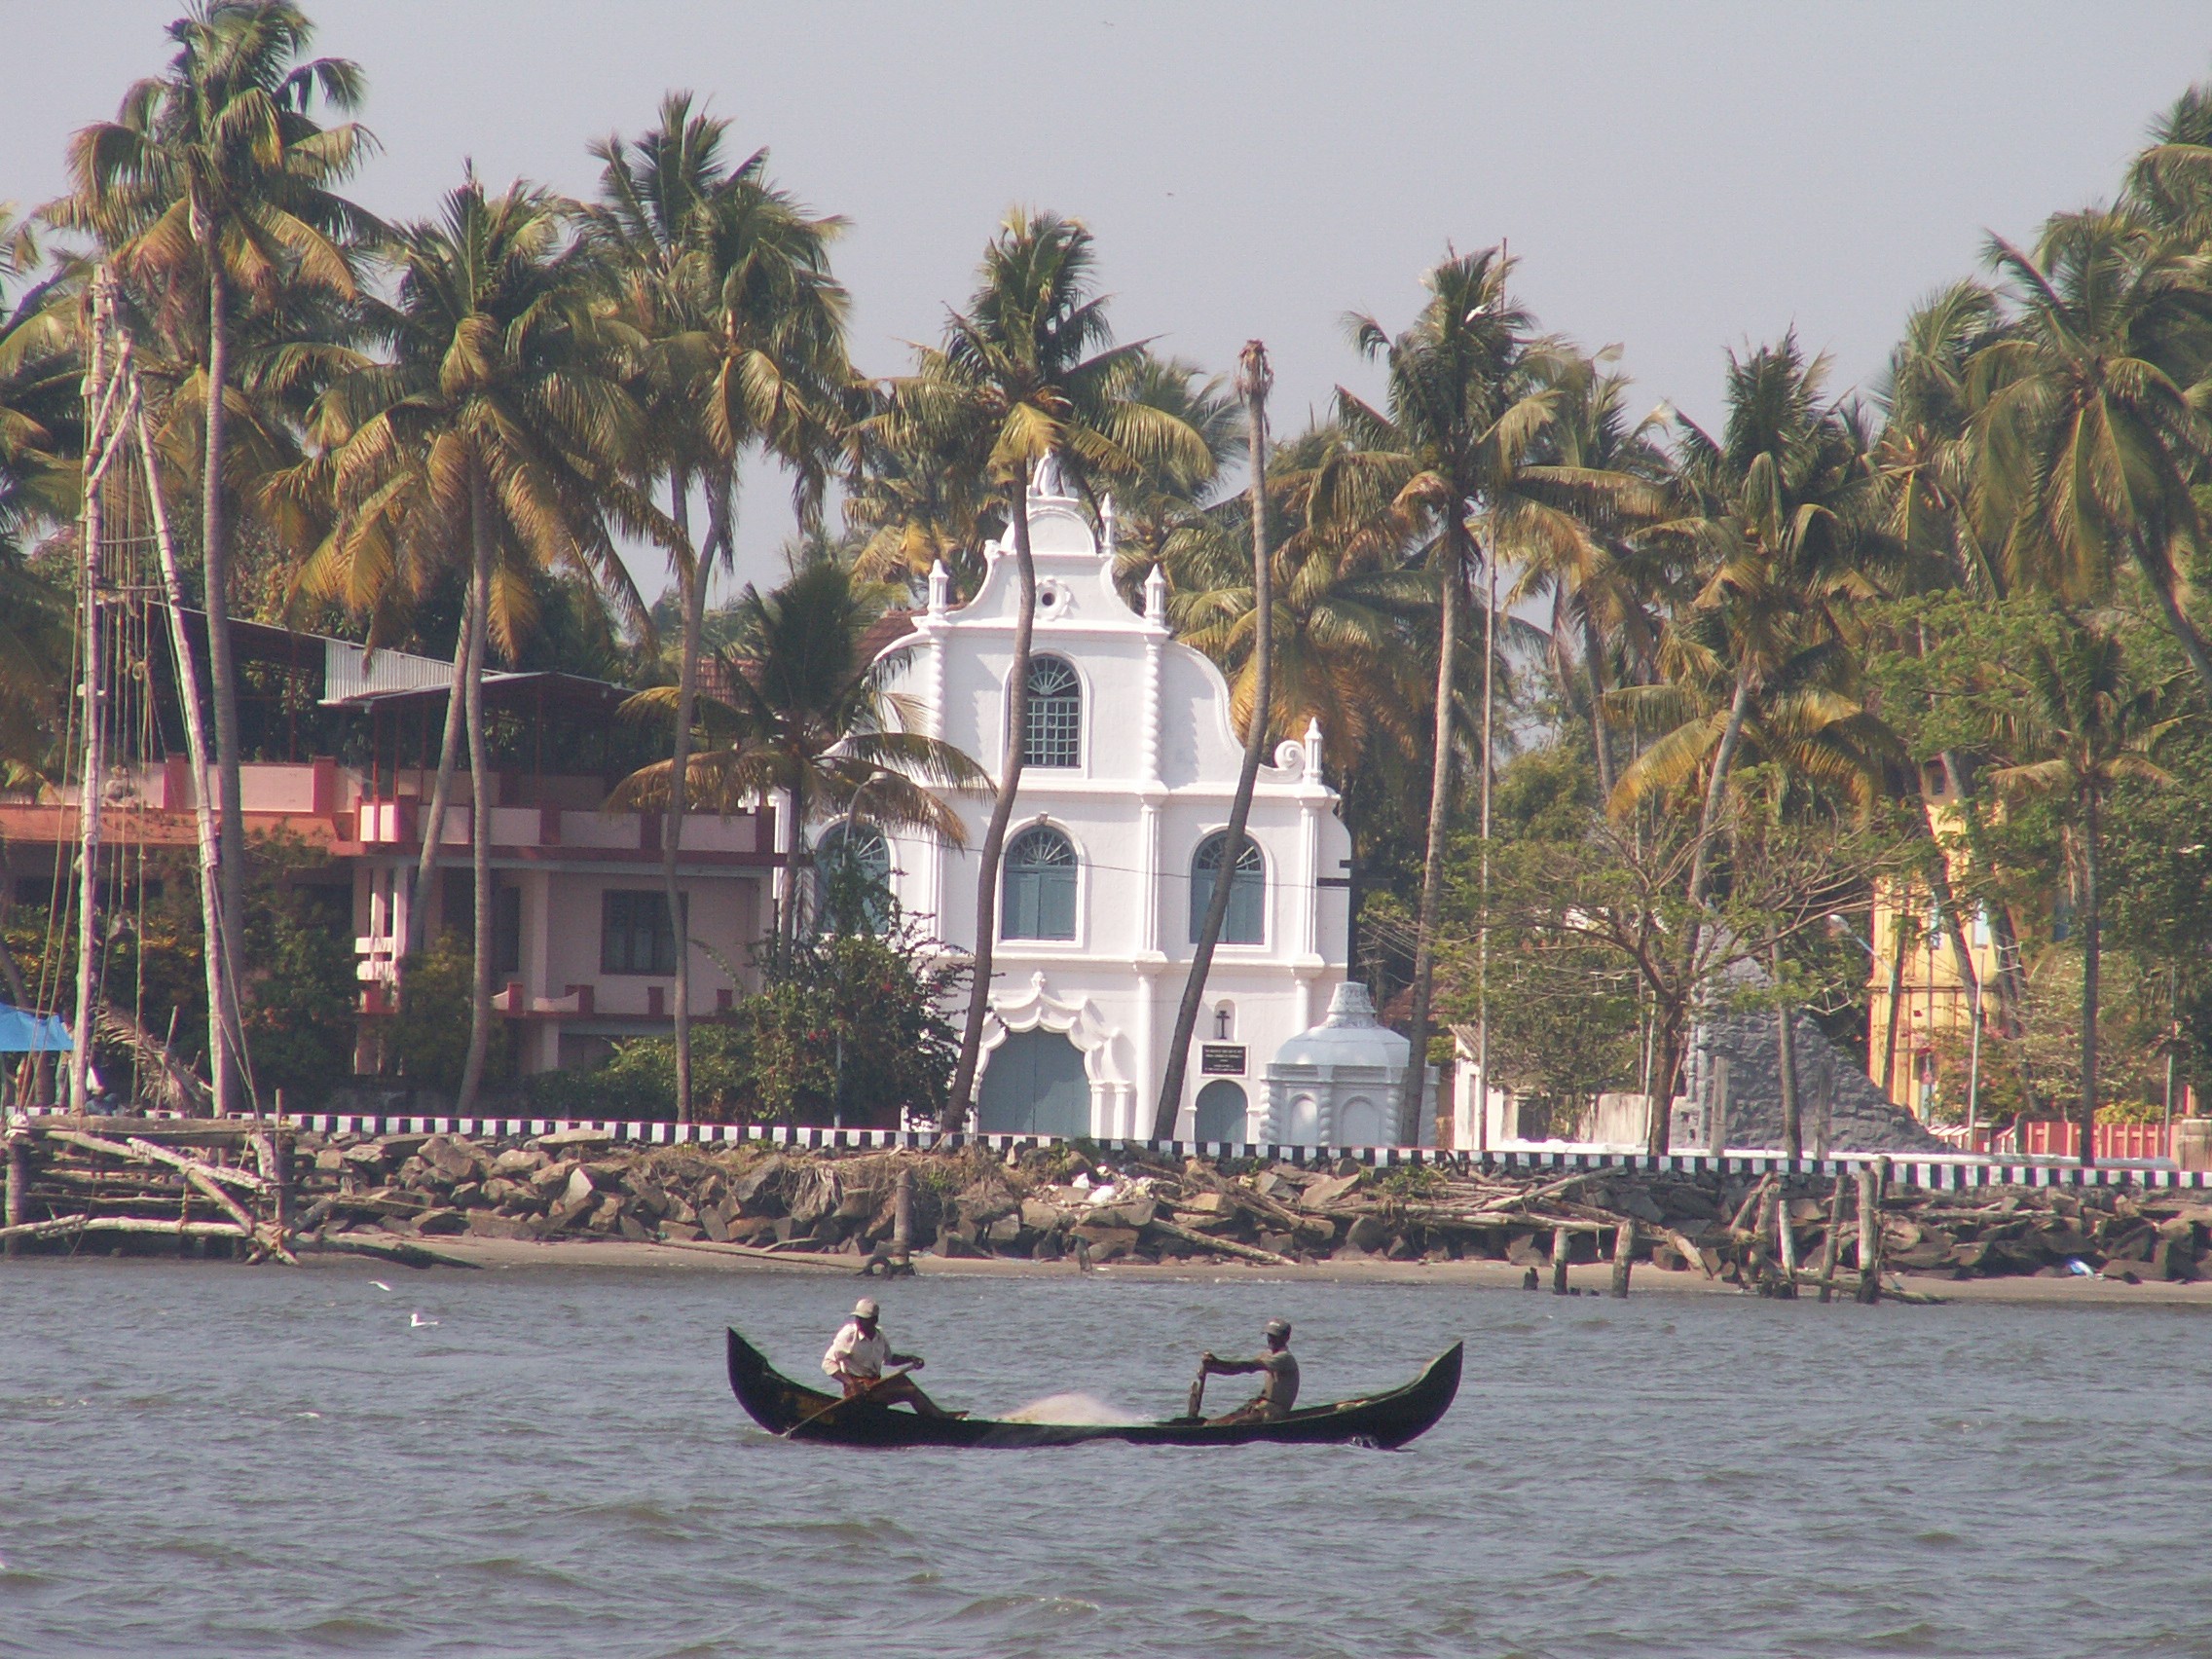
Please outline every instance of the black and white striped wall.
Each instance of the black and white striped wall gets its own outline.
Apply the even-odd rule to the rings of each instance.
[[[553,1134],[627,1145],[726,1147],[754,1144],[827,1153],[982,1149],[1001,1156],[1054,1144],[1063,1137],[1051,1136],[629,1121],[310,1113],[286,1117],[297,1128],[327,1135],[451,1135],[476,1140],[526,1140]],[[1422,1148],[1280,1146],[1244,1143],[1116,1139],[1080,1143],[1108,1160],[1130,1151],[1177,1161],[1189,1157],[1263,1160],[1306,1165],[1349,1161],[1375,1168],[1434,1168],[1462,1175],[1480,1169],[1534,1174],[1605,1173],[1761,1176],[1779,1173],[1829,1178],[1875,1161],[1876,1155],[1789,1160],[1769,1154],[1652,1156],[1570,1149],[1474,1153]],[[2212,1191],[2212,1172],[2120,1164],[2084,1168],[2073,1163],[1999,1163],[1962,1157],[1950,1159],[1891,1159],[1891,1180],[1899,1185],[1937,1191],[2001,1186]],[[37,1109],[28,1116],[64,1116],[56,1109]]]

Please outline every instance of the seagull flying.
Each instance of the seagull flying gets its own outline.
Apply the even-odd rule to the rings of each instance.
[[[371,1283],[377,1289],[389,1293],[391,1288],[386,1281],[372,1280]]]
[[[424,1318],[420,1311],[412,1311],[411,1316],[411,1328],[422,1328],[438,1326],[439,1322],[436,1318]]]

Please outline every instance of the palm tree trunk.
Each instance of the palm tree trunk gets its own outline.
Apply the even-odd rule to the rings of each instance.
[[[1880,1082],[1885,1097],[1893,1097],[1895,1079],[1894,1068],[1900,1017],[1903,967],[1908,945],[1907,914],[1900,896],[1897,914],[1893,921],[1894,944],[1888,985],[1887,1020]]]
[[[688,802],[687,774],[707,576],[706,561],[694,555],[686,568],[680,563],[679,575],[682,611],[677,708],[666,821],[662,836],[662,872],[666,903],[676,940],[674,986],[674,1035],[677,1122],[689,1123],[692,1109],[690,1028],[690,947],[685,911],[679,885],[680,845]],[[679,469],[671,480],[672,517],[688,551],[688,476]]]
[[[1685,1014],[1680,1003],[1671,1000],[1659,1003],[1654,1010],[1658,1052],[1652,1072],[1648,1094],[1647,1152],[1653,1158],[1668,1156],[1671,1148],[1672,1108],[1685,1047]]]
[[[2024,1113],[2032,1116],[2039,1108],[2039,1092],[2026,1046],[2028,1008],[2026,977],[2010,907],[2001,902],[1989,907],[1991,938],[1997,961],[1996,982],[2001,1029],[2013,1057],[2022,1092]],[[1996,866],[1975,792],[1975,765],[1963,752],[1945,750],[1940,756],[1957,790],[1971,866],[1977,882],[1985,881]]]
[[[1778,1048],[1784,1157],[1792,1161],[1802,1157],[1802,1118],[1798,1086],[1793,1023],[1795,1009],[1781,993],[1784,981],[1784,960],[1780,942],[1771,946],[1771,964],[1777,989]]]
[[[1441,905],[1444,856],[1450,813],[1453,748],[1452,733],[1456,687],[1459,607],[1465,571],[1464,531],[1456,520],[1446,531],[1446,558],[1442,580],[1430,802],[1411,994],[1408,1068],[1400,1089],[1397,1116],[1400,1125],[1418,1125],[1425,1080],[1434,965],[1434,940]]]
[[[1710,854],[1724,803],[1728,777],[1740,743],[1751,696],[1751,671],[1748,654],[1739,666],[1730,706],[1715,754],[1700,819],[1698,841],[1693,853],[1687,899],[1693,912],[1704,903],[1710,868]]]
[[[1251,472],[1254,616],[1254,668],[1252,703],[1239,775],[1224,838],[1223,856],[1183,991],[1155,1113],[1153,1137],[1163,1141],[1174,1136],[1185,1086],[1189,1050],[1245,843],[1245,831],[1259,767],[1265,753],[1272,713],[1272,571],[1268,540],[1266,473],[1267,456],[1266,399],[1272,381],[1264,347],[1256,340],[1244,348],[1239,384],[1247,408]]]
[[[492,899],[490,867],[492,787],[483,706],[492,556],[492,533],[486,481],[479,465],[471,480],[472,567],[465,700],[467,738],[472,793],[471,818],[474,938],[470,1033],[463,1072],[454,1110],[463,1117],[472,1112],[485,1070],[493,1016]]]
[[[223,472],[227,450],[225,398],[230,349],[226,283],[203,217],[194,231],[209,266],[207,364],[203,480],[203,549],[204,596],[218,784],[220,935],[207,944],[222,951],[235,970],[243,920],[244,839],[236,668],[229,623],[229,562],[223,507]],[[214,1112],[220,1117],[240,1110],[240,1077],[236,1054],[225,1044],[216,1044],[210,1056]]]
[[[1036,580],[1027,512],[1028,477],[1024,468],[1008,492],[1020,595],[1010,675],[1004,702],[1007,722],[999,782],[992,811],[978,855],[973,978],[964,1019],[961,1047],[947,1099],[944,1123],[947,1130],[957,1130],[965,1121],[974,1091],[989,1000],[1000,865],[1022,770],[1036,591]]]
[[[1616,782],[1611,744],[1604,715],[1604,682],[1603,645],[1596,622],[1585,608],[1581,622],[1584,655],[1590,704],[1593,748],[1602,800],[1610,799]]]
[[[2083,791],[2082,904],[2083,962],[2081,1049],[2080,1161],[2084,1168],[2095,1164],[2094,1130],[2097,1103],[2097,1037],[2101,953],[2099,793],[2092,788]]]
[[[464,726],[475,600],[475,584],[472,573],[456,641],[448,704],[433,789],[420,828],[422,845],[410,897],[405,953],[409,958],[421,953],[426,941],[430,887],[442,843],[442,834]]]
[[[1731,701],[1714,755],[1693,851],[1687,890],[1689,915],[1682,931],[1681,959],[1690,983],[1690,995],[1702,1005],[1704,992],[1699,980],[1699,952],[1704,933],[1701,916],[1711,869],[1711,853],[1726,798],[1727,782],[1748,714],[1751,683],[1751,667],[1748,654],[1740,661]],[[1672,1134],[1667,1113],[1654,1112],[1653,1138]],[[1675,1066],[1680,1065],[1681,1037],[1675,1035]]]

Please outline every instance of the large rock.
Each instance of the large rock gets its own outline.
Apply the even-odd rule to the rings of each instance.
[[[1807,1015],[1797,1014],[1792,1024],[1803,1144],[1807,1157],[1823,1145],[1830,1153],[1936,1152],[1952,1150],[1881,1091],[1850,1055],[1835,1046]],[[1716,1015],[1702,1027],[1703,1046],[1710,1055],[1726,1055],[1731,1063],[1725,1139],[1732,1148],[1769,1150],[1783,1145],[1778,1016],[1774,1010],[1754,1010]],[[1702,1113],[1677,1111],[1674,1151],[1684,1154],[1706,1151],[1709,1145],[1684,1119],[1702,1120]]]

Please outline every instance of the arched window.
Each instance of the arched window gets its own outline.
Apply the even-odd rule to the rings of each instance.
[[[855,827],[849,838],[844,822],[828,827],[817,838],[812,875],[816,924],[820,931],[832,934],[879,933],[889,924],[891,853],[882,832],[866,823]]]
[[[1039,825],[1020,833],[1008,848],[1004,862],[1001,937],[1010,940],[1073,940],[1076,936],[1077,866],[1075,851],[1066,836],[1054,829]]]
[[[1056,656],[1033,657],[1029,674],[1023,754],[1025,767],[1074,768],[1080,766],[1081,691],[1078,678],[1070,665]]]
[[[1264,942],[1266,878],[1264,858],[1256,844],[1246,837],[1232,883],[1220,942],[1256,944]],[[1214,833],[1200,843],[1193,860],[1190,903],[1190,936],[1193,942],[1198,941],[1226,854],[1227,833]]]

